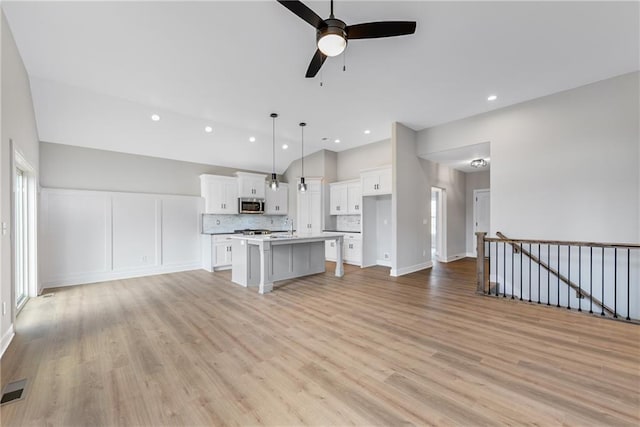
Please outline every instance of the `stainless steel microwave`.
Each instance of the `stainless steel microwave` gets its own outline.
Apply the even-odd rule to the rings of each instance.
[[[244,198],[239,198],[239,213],[244,214],[264,214],[265,203],[264,199]]]

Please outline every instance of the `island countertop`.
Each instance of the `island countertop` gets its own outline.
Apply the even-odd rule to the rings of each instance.
[[[323,234],[315,235],[296,235],[298,234],[290,235],[283,234],[257,235],[237,235],[229,236],[230,239],[245,240],[252,242],[269,242],[273,244],[284,243],[288,244],[297,242],[301,243],[325,240],[333,240],[345,235],[342,233],[332,233],[324,232]]]

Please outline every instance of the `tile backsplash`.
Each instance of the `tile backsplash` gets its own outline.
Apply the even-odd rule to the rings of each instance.
[[[209,214],[203,214],[202,219],[202,232],[207,234],[231,232],[242,229],[257,229],[284,230],[288,229],[287,216],[277,215],[279,216],[248,214],[227,215]]]
[[[336,229],[341,231],[350,232],[348,231],[355,232],[361,232],[361,215],[338,215],[336,218]]]

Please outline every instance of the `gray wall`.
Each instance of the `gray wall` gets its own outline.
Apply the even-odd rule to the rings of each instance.
[[[336,180],[341,181],[360,178],[360,170],[367,169],[383,166],[390,165],[392,161],[391,140],[389,139],[342,151],[337,153],[337,175]]]
[[[97,190],[184,195],[200,196],[200,174],[210,174],[232,176],[238,169],[130,154],[59,144],[41,142],[40,147],[40,183],[42,187],[55,188]]]
[[[443,255],[443,259],[450,261],[455,257],[460,258],[466,256],[466,211],[467,209],[465,188],[466,184],[465,173],[425,159],[419,159],[424,173],[424,186],[429,190],[429,198],[427,202],[429,206],[429,222],[430,220],[430,213],[431,187],[436,187],[444,189],[446,194],[446,251]]]
[[[618,242],[640,242],[640,182],[638,162],[640,147],[640,72],[634,72],[578,88],[421,131],[418,136],[418,153],[423,154],[491,141],[491,235],[500,230],[510,237],[521,238]]]
[[[421,160],[416,155],[416,132],[400,123],[394,123],[392,130],[392,193],[392,265],[391,274],[395,276],[405,274],[425,267],[430,260],[430,235],[429,231],[430,211],[430,190],[425,184],[426,179],[421,164]]]
[[[29,79],[25,68],[10,30],[3,13],[1,13],[0,23],[1,43],[1,95],[1,147],[0,154],[1,210],[2,222],[7,224],[10,232],[5,235],[0,234],[1,242],[0,254],[1,258],[1,280],[0,295],[2,300],[7,306],[7,313],[1,319],[0,337],[4,337],[7,332],[13,328],[13,322],[15,318],[14,301],[14,290],[12,285],[13,265],[12,258],[11,237],[14,232],[14,225],[11,200],[12,189],[13,161],[14,154],[8,141],[12,139],[14,149],[20,152],[34,170],[36,183],[39,168],[38,149],[38,138]]]
[[[474,254],[476,242],[476,239],[474,235],[473,212],[474,205],[473,196],[473,191],[479,189],[490,189],[490,171],[483,171],[481,172],[466,173],[465,179],[466,195],[466,252],[470,255]]]

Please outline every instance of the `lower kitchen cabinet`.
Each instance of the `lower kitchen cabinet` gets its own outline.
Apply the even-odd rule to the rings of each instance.
[[[212,236],[212,266],[214,270],[222,270],[231,268],[232,262],[232,239],[229,237],[234,235],[232,233],[227,235],[216,235]]]
[[[345,263],[360,266],[362,265],[362,241],[361,234],[357,233],[344,233],[343,250],[343,259]],[[327,241],[325,244],[325,258],[330,261],[336,261],[337,255],[336,241]]]

